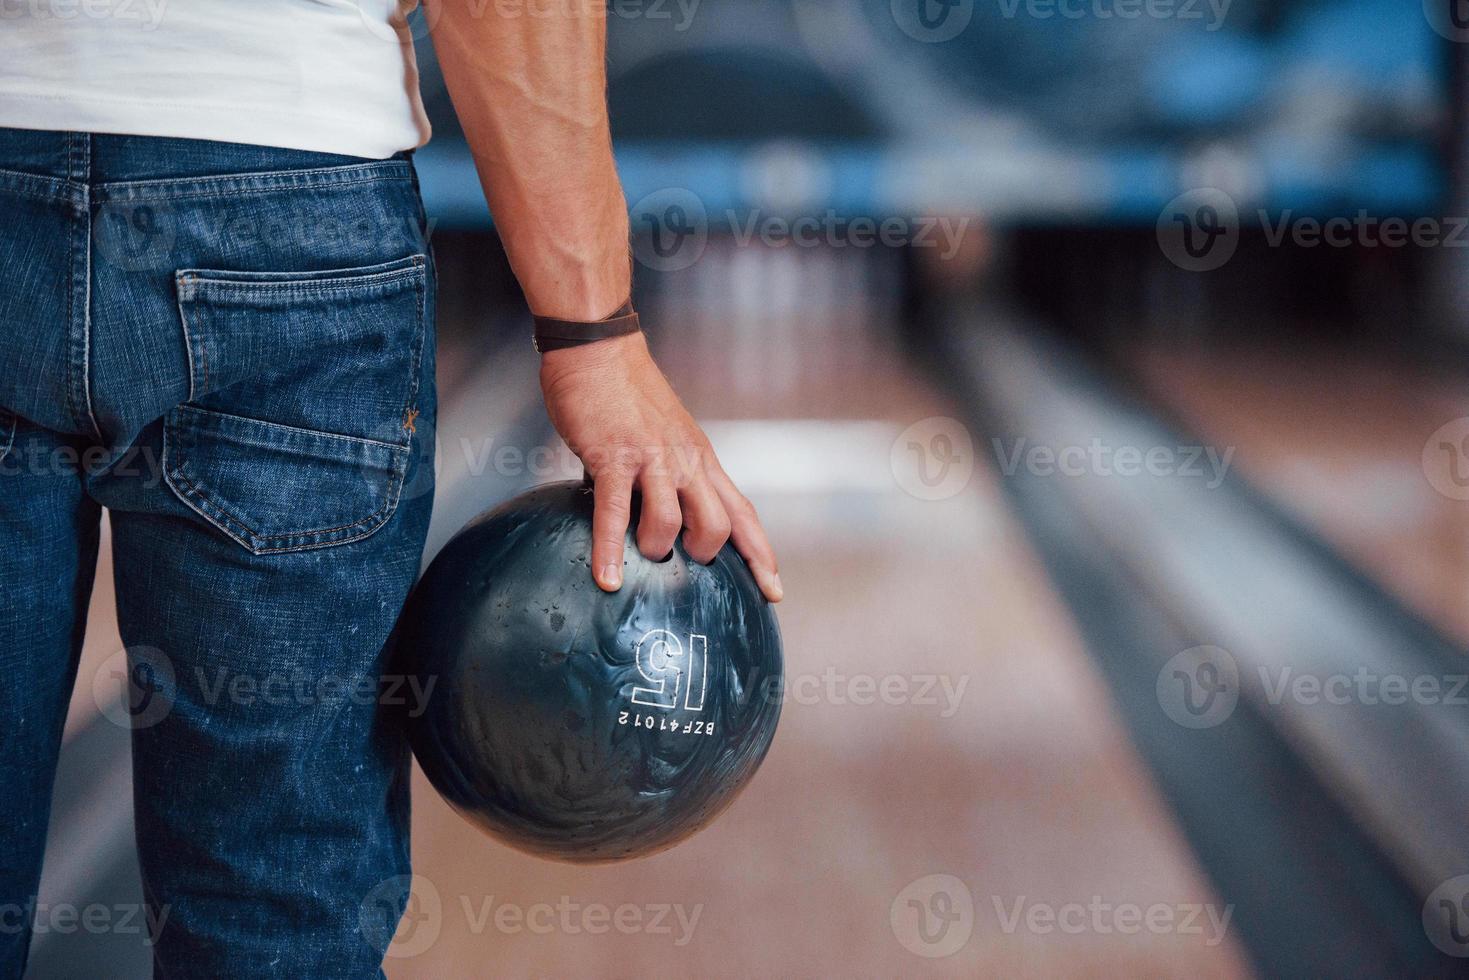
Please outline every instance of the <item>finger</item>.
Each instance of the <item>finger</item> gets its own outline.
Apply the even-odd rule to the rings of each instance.
[[[730,536],[731,522],[723,502],[707,479],[700,476],[680,491],[684,520],[683,542],[685,550],[695,561],[705,564],[711,563]]]
[[[667,477],[644,470],[639,484],[642,494],[642,506],[637,532],[638,549],[648,560],[661,561],[670,555],[682,524],[681,512],[676,487]]]
[[[610,468],[596,475],[594,487],[594,505],[591,565],[596,582],[604,590],[614,592],[621,588],[622,578],[624,540],[630,519],[630,502],[634,474],[630,469]]]
[[[711,481],[725,507],[731,523],[731,538],[737,550],[745,560],[766,598],[771,602],[780,602],[784,595],[775,556],[754,508],[723,471],[716,468],[710,475]]]

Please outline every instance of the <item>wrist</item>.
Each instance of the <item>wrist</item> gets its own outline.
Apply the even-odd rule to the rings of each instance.
[[[541,356],[541,373],[543,377],[552,379],[566,374],[587,371],[605,371],[613,365],[650,357],[644,335],[640,332],[610,338],[579,346],[548,351]]]
[[[561,349],[586,345],[641,331],[640,320],[629,299],[610,315],[597,321],[569,320],[534,316],[534,345],[536,350],[542,354]]]
[[[544,287],[526,290],[527,302],[534,316],[570,321],[593,322],[603,320],[624,305],[631,295],[631,278],[625,255],[621,267],[607,268],[607,262],[596,268],[560,266]]]

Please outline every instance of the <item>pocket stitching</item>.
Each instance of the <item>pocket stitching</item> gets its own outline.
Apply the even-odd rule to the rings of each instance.
[[[209,177],[179,178],[107,182],[97,185],[96,201],[144,201],[164,197],[171,201],[234,197],[240,194],[262,194],[296,190],[349,190],[360,184],[407,181],[413,178],[412,166],[403,161],[384,160],[365,164],[353,164],[300,171],[269,171],[261,173],[226,174]]]
[[[200,514],[253,552],[255,548],[253,542],[261,537],[246,525],[227,513],[207,496],[200,487],[187,477],[181,469],[171,469],[167,474],[170,484],[181,496],[198,498],[208,509],[193,508]],[[243,533],[243,535],[224,525],[236,525]],[[185,486],[181,487],[174,483],[175,478]],[[250,538],[248,542],[241,538]]]
[[[415,408],[420,381],[422,354],[428,328],[426,321],[427,314],[426,307],[428,272],[426,265],[420,263],[418,267],[424,274],[417,277],[414,282],[418,309],[418,324],[415,333],[411,361],[411,369],[408,395],[404,411],[404,418]],[[413,440],[413,432],[408,432],[407,445],[411,448]]]
[[[175,297],[185,342],[189,371],[189,402],[195,399],[198,390],[208,391],[207,348],[201,336],[196,339],[189,326],[187,304],[208,302],[208,296],[199,296],[199,285],[204,284],[227,288],[235,297],[283,296],[299,299],[320,299],[364,289],[380,289],[397,285],[399,280],[407,281],[415,291],[418,319],[411,360],[412,368],[408,401],[404,411],[413,406],[419,383],[418,374],[425,328],[428,257],[421,253],[380,265],[398,266],[362,275],[351,275],[353,269],[327,270],[344,274],[322,279],[255,280],[223,278],[232,274],[221,270],[182,269],[175,271]],[[197,347],[200,372],[197,385],[194,370],[194,347]],[[294,273],[308,277],[310,272]]]
[[[396,452],[405,451],[408,447],[375,439],[291,425],[243,416],[213,409],[206,409],[186,404],[176,405],[174,411],[227,420],[231,422],[241,422],[311,437],[333,439],[354,444],[362,444],[378,446]]]
[[[344,280],[313,280],[245,281],[199,277],[182,274],[182,281],[190,290],[192,300],[194,290],[203,285],[228,287],[234,295],[245,297],[280,295],[312,298],[333,296],[361,289],[393,285],[398,280],[416,280],[422,277],[415,270],[410,269],[388,274],[377,274]]]
[[[183,291],[176,290],[176,301],[184,336],[189,375],[189,389],[188,400],[192,401],[196,396],[194,364],[194,341],[189,325],[189,319],[185,305]],[[198,345],[203,377],[199,386],[207,389],[207,356],[202,338]]]
[[[373,521],[377,522],[359,534],[352,535],[338,540],[326,542],[312,542],[299,545],[260,549],[259,554],[280,553],[348,543],[366,538],[384,526],[391,517],[391,510],[396,507],[400,495],[403,478],[395,472],[387,499],[377,512],[361,520],[334,528],[305,532],[289,535],[278,535],[263,540],[272,541],[301,536],[301,534],[326,535],[344,530],[348,530]],[[378,516],[384,517],[382,521],[377,521]]]
[[[412,434],[407,434],[402,444],[294,426],[178,404],[173,413],[190,412],[236,420],[273,429],[376,447],[389,452],[388,479],[383,504],[369,516],[337,526],[268,535],[260,534],[210,497],[199,483],[190,478],[181,465],[169,465],[169,444],[183,445],[185,421],[166,426],[163,467],[166,481],[186,505],[254,555],[303,551],[350,543],[370,536],[387,523],[400,500],[412,449]],[[241,280],[200,275],[213,270],[179,270],[176,274],[178,306],[190,364],[190,401],[196,396],[193,359],[197,345],[202,389],[207,390],[207,353],[201,338],[190,327],[186,304],[209,300],[198,295],[200,282],[223,287],[236,297],[267,295],[311,298],[358,290],[384,290],[406,283],[414,288],[417,322],[412,338],[405,413],[413,407],[420,387],[423,349],[427,332],[428,256],[420,254],[407,257],[408,264],[363,275],[340,275],[324,279]],[[330,540],[321,539],[365,526],[361,532]]]
[[[416,254],[394,262],[380,264],[399,267],[383,269],[377,266],[359,267],[363,269],[379,269],[372,272],[360,272],[354,269],[324,270],[338,275],[321,276],[309,270],[296,273],[281,273],[282,279],[259,279],[247,278],[257,273],[191,268],[177,270],[176,276],[180,284],[190,287],[206,284],[230,287],[247,294],[255,290],[299,292],[311,293],[318,287],[323,291],[338,291],[358,287],[390,284],[396,279],[421,278],[425,273],[426,262],[423,254]]]
[[[166,422],[162,462],[166,481],[186,505],[255,555],[311,550],[354,542],[370,536],[387,523],[400,498],[406,467],[395,466],[390,470],[391,478],[383,504],[372,514],[353,522],[329,528],[305,530],[273,535],[261,535],[217,503],[177,465],[169,465],[169,446],[179,438],[178,426],[170,430]],[[407,455],[407,449],[372,440],[302,429],[221,413],[210,413],[306,434],[369,444],[387,449],[396,463]],[[271,543],[306,537],[320,537],[369,523],[373,524],[361,533],[330,541],[317,540],[290,545]],[[179,406],[174,411],[185,410],[204,413],[209,411]],[[227,524],[239,528],[243,535]]]
[[[180,470],[171,470],[169,474],[170,484],[184,496],[195,496],[207,507],[218,514],[218,518],[203,509],[193,509],[243,545],[255,555],[307,550],[354,542],[369,536],[386,524],[386,519],[359,534],[332,541],[314,541],[296,545],[266,546],[273,542],[303,537],[323,536],[372,522],[396,505],[401,492],[402,478],[394,473],[387,498],[378,511],[355,522],[331,528],[315,529],[265,536],[252,529],[212,500],[203,490]],[[251,541],[240,541],[240,535],[223,525],[231,524],[240,528]],[[172,482],[175,478],[187,486],[179,487]]]

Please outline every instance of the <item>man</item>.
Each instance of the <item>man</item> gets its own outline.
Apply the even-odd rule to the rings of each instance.
[[[334,679],[342,692],[382,671],[384,645],[418,569],[429,515],[434,392],[434,278],[409,150],[428,138],[403,16],[344,0],[178,0],[159,5],[10,3],[0,18],[0,556],[1,782],[0,973],[23,970],[59,745],[93,577],[101,507],[110,509],[119,621],[134,689],[133,759],[138,843],[149,910],[162,926],[154,952],[159,976],[374,976],[383,953],[362,933],[362,903],[378,884],[408,871],[407,752],[370,697],[239,697],[238,679]],[[708,561],[731,536],[771,601],[782,597],[775,562],[758,520],[649,356],[643,337],[604,326],[630,297],[627,211],[614,167],[604,100],[604,10],[583,0],[546,0],[533,4],[430,0],[425,15],[512,266],[547,334],[581,341],[543,344],[541,383],[551,420],[596,481],[592,572],[602,589],[619,589],[632,490],[642,492],[637,548],[650,558],[667,555],[679,533],[690,555]]]

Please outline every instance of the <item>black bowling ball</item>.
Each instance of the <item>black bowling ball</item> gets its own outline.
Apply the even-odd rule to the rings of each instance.
[[[401,622],[397,648],[398,666],[432,692],[407,721],[412,748],[429,780],[448,802],[491,836],[526,852],[575,863],[613,861],[651,854],[682,841],[712,821],[748,783],[771,745],[778,719],[783,671],[780,637],[775,617],[741,558],[728,544],[708,567],[690,560],[679,546],[665,562],[648,561],[638,553],[629,531],[623,587],[611,595],[598,589],[589,569],[593,493],[579,482],[540,486],[473,520],[446,545],[415,588]]]

